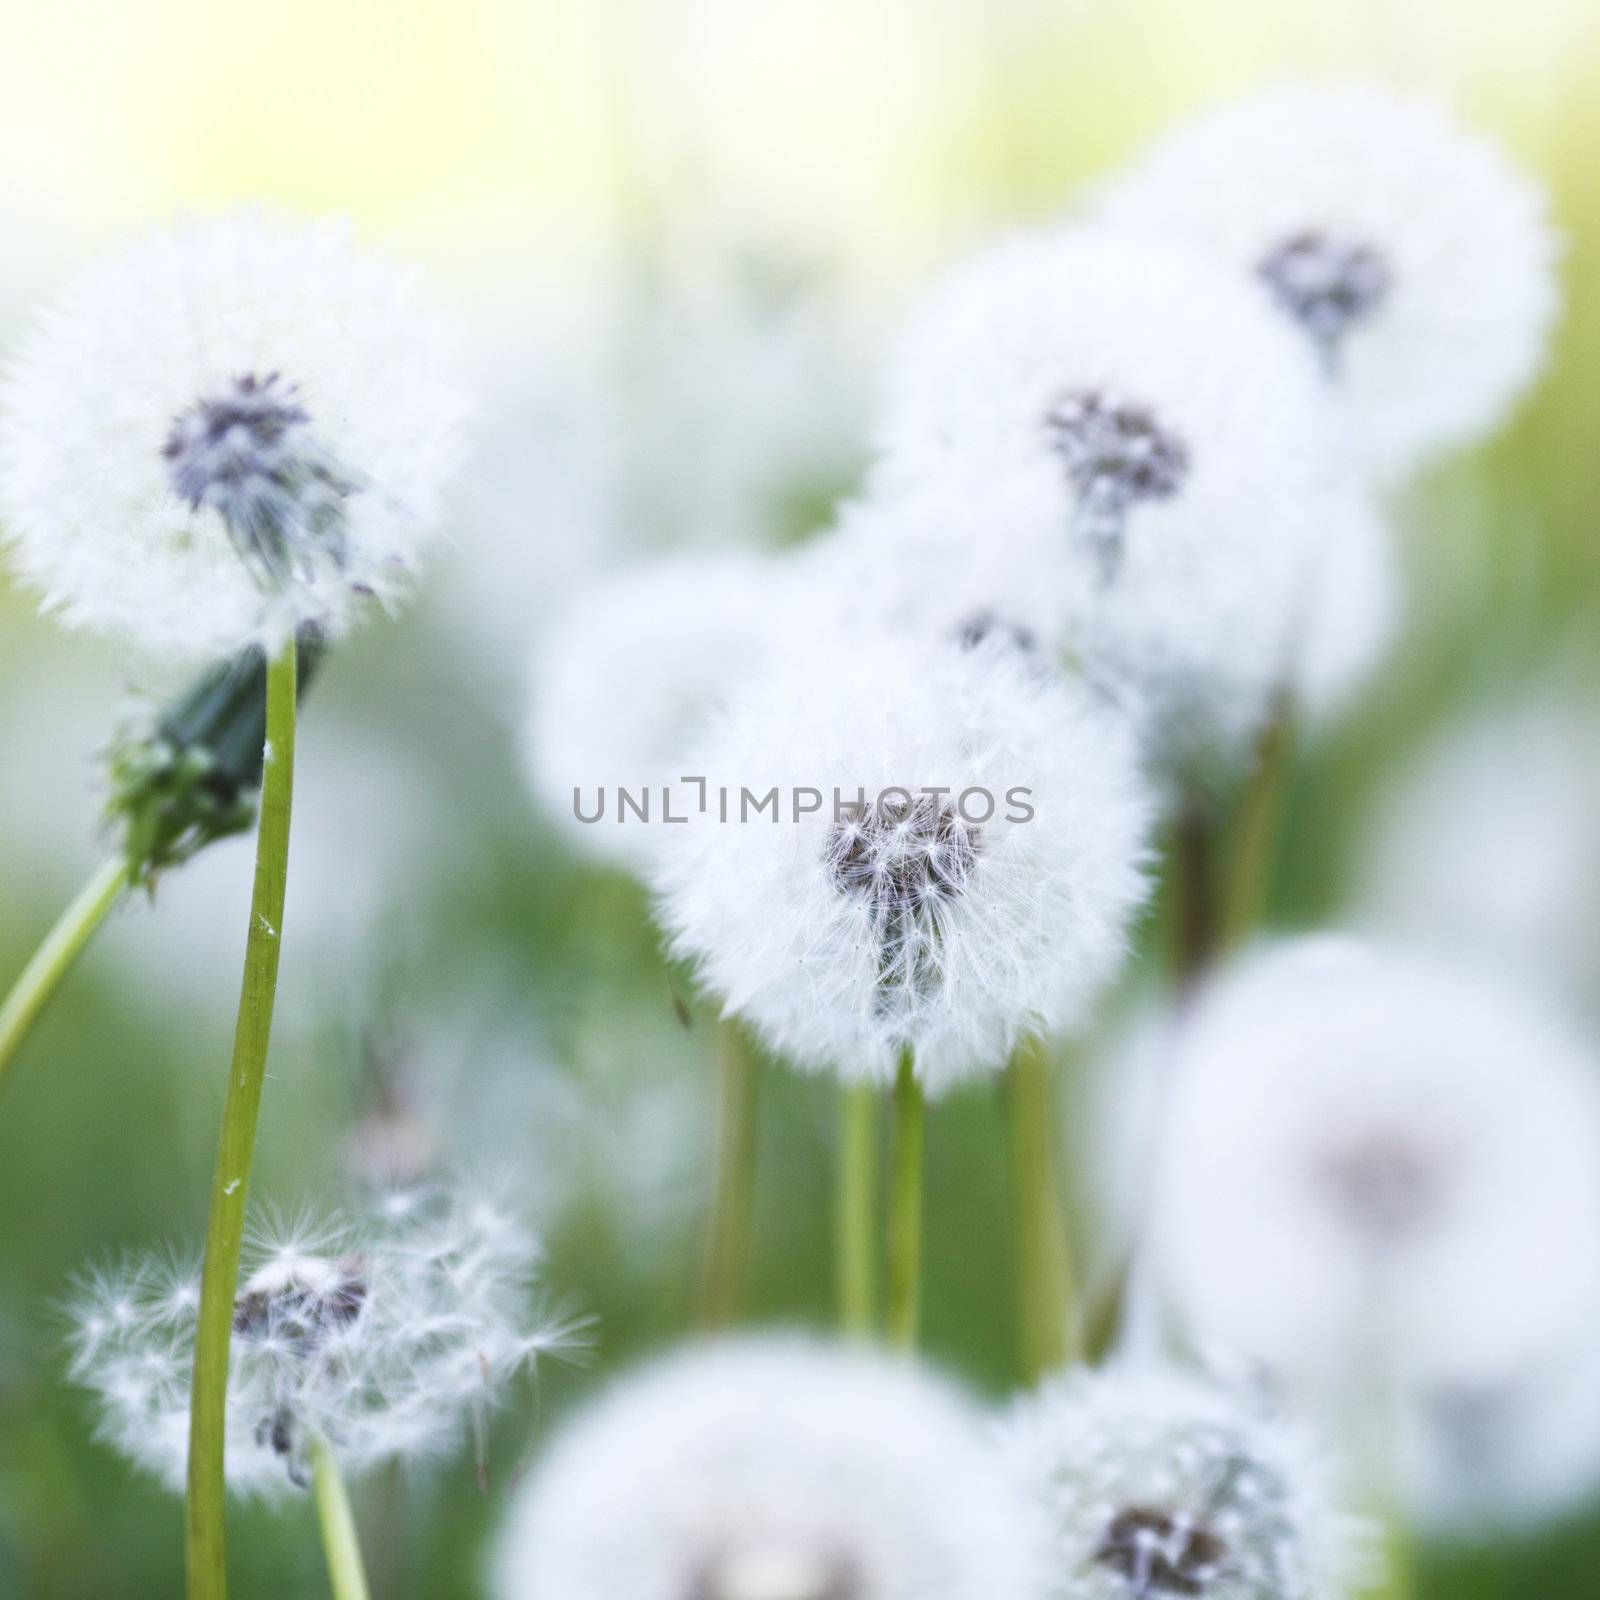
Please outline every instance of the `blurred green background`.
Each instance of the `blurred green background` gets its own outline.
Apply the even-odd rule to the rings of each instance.
[[[909,291],[964,242],[1009,220],[1044,215],[1187,111],[1281,74],[1356,70],[1445,96],[1548,181],[1566,238],[1566,312],[1549,376],[1492,446],[1439,472],[1400,508],[1410,592],[1403,644],[1352,716],[1298,758],[1272,917],[1286,927],[1337,919],[1368,801],[1431,726],[1585,654],[1600,603],[1600,14],[1580,3],[1466,4],[977,0],[781,3],[290,0],[270,8],[5,2],[0,89],[0,323],[14,331],[24,302],[64,265],[150,219],[245,198],[340,212],[429,266],[483,352],[492,493],[464,507],[437,580],[407,617],[361,634],[329,664],[306,715],[280,1014],[264,1110],[255,1193],[291,1210],[348,1184],[349,1132],[372,1106],[374,1075],[400,1066],[423,1107],[452,1106],[444,1153],[473,1167],[517,1164],[548,1232],[547,1282],[594,1313],[605,1367],[686,1329],[709,1105],[710,1015],[660,957],[641,890],[576,859],[527,801],[517,762],[522,644],[574,576],[634,553],[606,491],[559,481],[572,464],[552,432],[639,428],[596,454],[630,456],[630,503],[652,508],[648,545],[697,544],[735,442],[704,443],[607,298],[650,297],[657,270],[715,285],[768,306],[802,291],[828,307],[832,396],[850,421],[865,412],[876,348]],[[0,1107],[0,1594],[67,1600],[166,1598],[180,1592],[180,1507],[92,1440],[89,1408],[62,1379],[60,1304],[74,1269],[123,1249],[198,1242],[203,1222],[247,905],[249,844],[236,841],[115,918],[33,1038]],[[0,974],[7,982],[96,857],[100,753],[130,696],[167,687],[147,666],[41,623],[23,599],[0,594]],[[927,1348],[996,1393],[1014,1381],[1004,1120],[994,1095],[973,1091],[940,1108],[930,1129]],[[552,1371],[496,1430],[487,1499],[466,1460],[416,1480],[364,1485],[361,1507],[380,1600],[478,1595],[483,1534],[541,1429],[593,1376]],[[826,1318],[832,1099],[825,1084],[774,1071],[764,1081],[755,1313],[769,1319]],[[1600,1519],[1578,1520],[1524,1541],[1427,1553],[1425,1595],[1600,1596]],[[307,1504],[237,1514],[232,1559],[239,1600],[321,1594],[325,1580]],[[743,515],[752,544],[803,535],[850,476],[862,442],[846,436],[805,460],[806,481],[761,479]],[[795,267],[806,287],[752,280],[745,249]],[[578,403],[605,362],[605,383],[642,392],[625,405]],[[718,359],[761,365],[762,341],[739,335]],[[709,408],[744,380],[711,370]]]

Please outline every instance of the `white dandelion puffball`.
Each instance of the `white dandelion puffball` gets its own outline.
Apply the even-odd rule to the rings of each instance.
[[[710,989],[794,1064],[856,1081],[892,1082],[901,1051],[911,1050],[923,1087],[935,1094],[966,1076],[1000,1070],[1020,1036],[1077,1025],[1124,957],[1128,925],[1146,890],[1141,866],[1150,803],[1126,724],[1069,681],[1043,676],[1005,643],[972,648],[885,633],[814,639],[748,686],[713,730],[691,770],[706,775],[707,805],[684,826],[665,829],[654,875],[664,925]]]
[[[1376,802],[1357,876],[1355,914],[1375,931],[1521,974],[1592,1016],[1600,1009],[1600,954],[1592,931],[1600,921],[1600,840],[1593,820],[1600,811],[1600,723],[1574,683],[1543,684],[1525,697],[1484,708],[1432,738]]]
[[[661,821],[663,787],[679,787],[689,753],[727,697],[815,615],[813,586],[806,569],[792,557],[731,553],[669,558],[598,582],[578,597],[534,653],[530,678],[530,704],[524,748],[528,781],[542,808],[574,842],[603,858],[636,868],[649,861],[668,826]],[[620,801],[619,790],[650,801],[648,821]]]
[[[1027,1554],[1020,1509],[997,1474],[980,1412],[926,1369],[863,1349],[771,1335],[727,1340],[677,1353],[619,1381],[568,1426],[514,1505],[495,1560],[496,1600],[1023,1600]]]
[[[411,277],[354,246],[343,227],[242,212],[153,232],[85,269],[42,316],[10,364],[0,395],[0,511],[16,572],[68,623],[125,638],[155,653],[199,658],[225,655],[253,642],[272,648],[299,623],[340,633],[366,596],[391,604],[402,592],[439,529],[443,491],[457,461],[463,405],[449,378],[449,331],[423,304]]]
[[[1364,1527],[1335,1510],[1320,1457],[1300,1431],[1244,1389],[1167,1367],[1116,1365],[1103,1370],[1072,1369],[1015,1403],[1001,1426],[1001,1443],[1010,1478],[1032,1511],[1045,1579],[1039,1600],[1148,1600],[1179,1595],[1204,1600],[1346,1600],[1368,1560]]]
[[[437,1458],[478,1427],[517,1373],[531,1370],[538,1356],[572,1347],[574,1326],[539,1315],[531,1300],[537,1248],[503,1206],[476,1193],[443,1189],[390,1196],[367,1217],[250,1244],[235,1304],[226,1407],[228,1486],[242,1493],[272,1493],[307,1484],[310,1443],[322,1438],[348,1472],[361,1473],[385,1461]],[[153,1261],[139,1261],[89,1278],[74,1308],[73,1378],[99,1401],[99,1434],[136,1463],[181,1489],[187,1462],[192,1358],[199,1299],[199,1274]]]
[[[1159,1281],[1194,1339],[1260,1359],[1305,1392],[1331,1397],[1355,1383],[1403,1394],[1421,1387],[1495,1385],[1590,1328],[1600,1279],[1600,1071],[1556,1016],[1472,968],[1453,969],[1416,955],[1325,935],[1263,948],[1205,989],[1176,1036],[1172,1088],[1151,1220],[1151,1254]]]
[[[1100,210],[1111,221],[1184,241],[1211,253],[1307,335],[1343,397],[1360,457],[1385,478],[1401,476],[1444,447],[1472,442],[1492,430],[1539,371],[1558,302],[1555,274],[1557,249],[1544,194],[1493,145],[1432,104],[1397,97],[1371,83],[1279,86],[1181,127],[1103,196]]]
[[[946,503],[905,546],[928,570],[1034,572],[1059,601],[1056,635],[1092,676],[1126,681],[1149,703],[1180,765],[1192,746],[1238,748],[1263,719],[1275,689],[1294,671],[1297,642],[1327,542],[1345,537],[1344,521],[1361,508],[1348,491],[1338,420],[1310,355],[1251,292],[1203,256],[1162,242],[1084,229],[1034,232],[989,249],[931,293],[912,320],[892,374],[875,494]]]

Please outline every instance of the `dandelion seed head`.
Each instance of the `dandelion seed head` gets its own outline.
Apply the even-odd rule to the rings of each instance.
[[[0,394],[0,497],[16,572],[68,623],[127,639],[155,654],[217,658],[254,644],[271,648],[302,624],[338,636],[369,600],[396,602],[439,531],[445,490],[460,454],[463,406],[452,379],[451,335],[405,274],[354,247],[343,228],[242,211],[149,234],[84,270],[40,317],[12,362]]]
[[[1151,1223],[1154,1268],[1182,1322],[1202,1346],[1234,1349],[1265,1364],[1306,1395],[1344,1397],[1357,1373],[1382,1373],[1403,1394],[1444,1386],[1494,1386],[1591,1325],[1600,1275],[1588,1242],[1600,1226],[1600,1077],[1563,1019],[1514,985],[1398,950],[1325,937],[1267,947],[1213,981],[1172,1037],[1169,1067],[1174,1087]]]
[[[1215,751],[1234,761],[1265,718],[1275,689],[1299,672],[1305,620],[1316,608],[1332,545],[1345,537],[1352,480],[1336,411],[1311,355],[1254,290],[1199,253],[1151,238],[1080,227],[1023,234],[988,250],[936,286],[912,318],[891,373],[879,462],[860,510],[845,519],[848,536],[884,545],[889,593],[926,612],[991,610],[1025,625],[1089,677],[1144,706],[1153,763],[1172,769]],[[1327,645],[1317,667],[1337,685],[1359,672],[1362,663],[1334,660]]]
[[[1114,1365],[1101,1371],[1072,1370],[1014,1404],[1001,1426],[1001,1443],[1010,1478],[1033,1513],[1047,1600],[1328,1600],[1344,1595],[1366,1557],[1363,1529],[1335,1509],[1317,1451],[1298,1430],[1241,1387],[1163,1367]]]
[[[376,1204],[370,1214],[265,1245],[256,1239],[246,1247],[249,1266],[235,1300],[226,1420],[228,1485],[239,1492],[279,1493],[306,1484],[310,1441],[325,1438],[349,1473],[362,1473],[387,1460],[435,1458],[453,1449],[520,1371],[573,1347],[580,1330],[568,1319],[540,1314],[531,1297],[537,1254],[535,1244],[501,1209],[465,1191],[436,1188],[417,1194],[403,1211]],[[198,1309],[198,1277],[137,1261],[87,1283],[74,1310],[72,1376],[98,1401],[100,1435],[138,1464],[180,1488],[187,1456],[190,1367]]]
[[[782,1335],[727,1340],[679,1353],[622,1378],[568,1426],[522,1491],[503,1532],[494,1565],[500,1600],[963,1600],[1022,1600],[1028,1569],[1021,1511],[999,1478],[979,1416],[965,1398],[922,1368],[865,1350],[838,1348]]]
[[[1317,352],[1346,411],[1360,459],[1385,479],[1403,475],[1443,448],[1470,443],[1490,431],[1538,373],[1557,303],[1554,269],[1557,250],[1544,195],[1488,140],[1464,128],[1446,110],[1363,83],[1279,86],[1211,112],[1177,129],[1100,196],[1099,213],[1111,222],[1202,248],[1260,291]]]
[[[714,797],[707,813],[665,833],[653,874],[662,921],[709,989],[794,1064],[857,1081],[890,1082],[907,1047],[926,1088],[936,1094],[962,1078],[998,1070],[1023,1034],[1079,1024],[1124,957],[1126,927],[1143,894],[1143,841],[1149,806],[1128,728],[1077,686],[1006,650],[963,651],[951,641],[878,630],[835,638],[821,632],[746,684],[705,738],[689,770],[707,773]],[[781,816],[740,814],[744,789],[757,798],[776,785]],[[732,809],[724,822],[714,792],[726,786]]]

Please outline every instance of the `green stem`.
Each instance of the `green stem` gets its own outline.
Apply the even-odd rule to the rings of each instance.
[[[78,893],[33,955],[0,1009],[0,1083],[30,1030],[104,918],[120,898],[130,879],[126,862],[120,855],[104,862]]]
[[[893,1096],[893,1134],[885,1326],[888,1342],[896,1348],[911,1349],[916,1343],[919,1316],[922,1244],[923,1162],[925,1131],[925,1097],[914,1071],[910,1049],[901,1054]]]
[[[1221,945],[1221,929],[1217,829],[1212,807],[1202,797],[1192,796],[1185,801],[1176,820],[1172,849],[1174,920],[1174,975],[1179,991],[1189,988],[1214,964]]]
[[[351,1504],[333,1452],[321,1436],[312,1439],[310,1450],[313,1472],[313,1487],[334,1600],[371,1600],[365,1573]]]
[[[1234,851],[1223,901],[1221,938],[1225,948],[1234,948],[1247,939],[1257,923],[1269,890],[1290,755],[1293,745],[1293,718],[1287,696],[1280,696],[1256,746],[1253,765],[1239,804]]]
[[[871,1333],[875,1318],[876,1286],[875,1255],[876,1241],[875,1222],[877,1178],[877,1092],[871,1085],[853,1085],[840,1090],[837,1165],[836,1232],[837,1293],[840,1322],[843,1331],[860,1337]]]
[[[1402,1515],[1394,1512],[1384,1523],[1383,1556],[1383,1579],[1380,1592],[1381,1600],[1415,1600],[1418,1592],[1417,1555],[1414,1538]]]
[[[718,1029],[716,1124],[712,1202],[707,1222],[698,1320],[702,1328],[717,1329],[734,1324],[742,1313],[746,1294],[755,1197],[757,1122],[756,1056],[742,1027],[733,1019],[724,1019]]]
[[[1029,1383],[1077,1358],[1080,1343],[1072,1263],[1059,1168],[1052,1067],[1047,1050],[1039,1040],[1029,1040],[1019,1047],[1012,1060],[1010,1089],[1018,1259],[1020,1346],[1024,1374]]]
[[[285,894],[293,780],[296,697],[296,650],[292,639],[268,665],[264,778],[260,802],[255,874],[238,1016],[209,1211],[193,1369],[187,1508],[188,1600],[224,1600],[226,1593],[224,1440],[229,1349],[245,1213],[276,990]]]

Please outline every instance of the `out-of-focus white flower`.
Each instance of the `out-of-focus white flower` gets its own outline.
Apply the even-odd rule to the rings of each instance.
[[[593,586],[571,607],[534,654],[525,761],[530,783],[548,815],[559,821],[574,841],[605,858],[636,867],[648,862],[666,830],[659,822],[662,785],[676,785],[689,768],[684,763],[719,707],[779,647],[818,617],[809,569],[795,558],[728,552],[663,560]],[[650,798],[652,822],[631,827],[617,821],[618,789]],[[594,823],[581,822],[598,807],[605,813]]]
[[[1526,699],[1489,708],[1435,736],[1378,802],[1357,874],[1356,913],[1372,929],[1518,974],[1591,1013],[1600,1002],[1600,951],[1593,933],[1600,920],[1600,724],[1571,689],[1552,685]]]
[[[254,642],[271,647],[298,623],[343,631],[364,596],[390,603],[400,594],[438,530],[444,488],[458,458],[462,402],[449,377],[449,336],[406,274],[353,246],[343,228],[243,212],[151,233],[83,271],[43,315],[11,364],[0,399],[0,504],[16,570],[69,623],[110,633],[162,654],[215,658]]]
[[[664,828],[655,873],[664,924],[713,992],[796,1064],[856,1081],[891,1082],[901,1050],[910,1049],[924,1086],[934,1093],[971,1074],[1000,1070],[1020,1035],[1076,1025],[1123,959],[1128,923],[1144,892],[1141,862],[1149,804],[1125,724],[1069,681],[1040,674],[1004,641],[965,651],[950,642],[883,633],[834,638],[820,633],[803,649],[787,652],[732,703],[687,770],[707,776],[707,806],[682,827]],[[774,791],[775,813],[745,803]]]
[[[1591,1055],[1531,999],[1474,971],[1329,936],[1269,947],[1213,981],[1176,1032],[1173,1083],[1153,1210],[1151,1245],[1157,1277],[1193,1338],[1264,1360],[1289,1382],[1343,1406],[1368,1388],[1400,1396],[1447,1386],[1476,1389],[1503,1383],[1591,1328],[1600,1275],[1600,1076]]]
[[[1113,1366],[1101,1371],[1074,1369],[1014,1404],[1000,1433],[1010,1477],[1033,1512],[1041,1549],[1042,1600],[1151,1600],[1181,1594],[1204,1600],[1345,1600],[1367,1560],[1362,1525],[1336,1511],[1319,1457],[1307,1438],[1246,1390],[1162,1366]]]
[[[1111,220],[1197,245],[1261,288],[1265,298],[1308,336],[1343,394],[1361,457],[1385,476],[1404,474],[1431,453],[1490,432],[1538,371],[1556,306],[1555,245],[1544,196],[1489,140],[1467,131],[1439,107],[1394,96],[1372,84],[1278,86],[1179,128],[1101,199],[1100,212]]]
[[[514,1508],[495,1560],[495,1593],[503,1600],[1016,1600],[1028,1594],[1026,1541],[1019,1507],[1000,1479],[978,1413],[944,1382],[919,1367],[864,1350],[771,1336],[727,1341],[678,1354],[621,1380],[558,1438]]]
[[[1202,255],[1174,245],[1098,230],[1059,230],[1023,236],[986,252],[932,293],[913,320],[894,370],[874,497],[913,500],[868,528],[899,543],[904,569],[937,588],[947,573],[1016,594],[1031,571],[1056,604],[1054,638],[1095,677],[1127,682],[1156,718],[1158,749],[1169,765],[1182,765],[1191,751],[1236,750],[1263,719],[1276,688],[1297,673],[1296,652],[1330,545],[1369,536],[1370,509],[1349,489],[1336,417],[1309,355],[1251,291]]]
[[[350,1473],[390,1460],[416,1462],[443,1454],[476,1429],[518,1372],[531,1371],[538,1356],[571,1349],[578,1332],[572,1322],[539,1314],[531,1301],[537,1246],[506,1210],[489,1197],[465,1191],[442,1190],[392,1195],[368,1216],[310,1232],[293,1231],[250,1244],[235,1304],[227,1406],[228,1485],[241,1492],[273,1492],[305,1483],[308,1445],[320,1436]],[[100,1435],[135,1462],[181,1488],[187,1460],[192,1353],[199,1300],[197,1273],[145,1259],[88,1279],[74,1308],[72,1376],[98,1399]]]
[[[563,324],[507,341],[503,314],[486,331],[483,389],[491,401],[475,439],[474,470],[464,488],[467,535],[444,565],[446,597],[470,611],[476,632],[519,656],[548,613],[567,604],[574,586],[619,563],[672,552],[775,546],[821,523],[834,496],[857,477],[866,451],[867,355],[830,283],[765,249],[698,237],[678,241],[647,266],[601,264],[583,288],[557,285],[549,292],[563,313]]]

